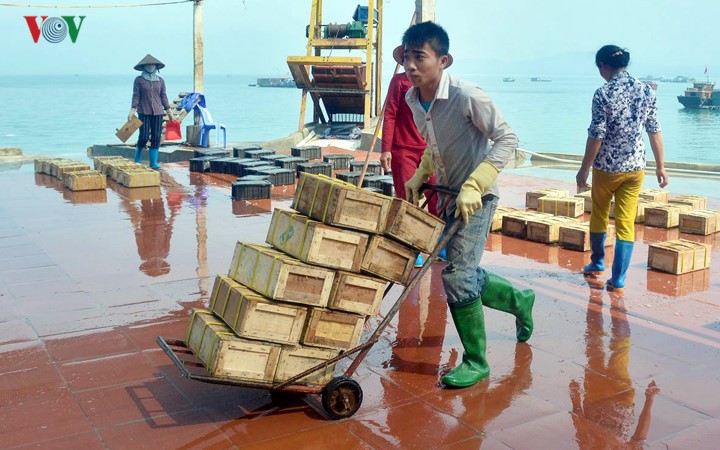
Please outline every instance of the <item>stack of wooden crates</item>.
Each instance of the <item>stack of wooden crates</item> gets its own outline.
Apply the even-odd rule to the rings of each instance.
[[[102,190],[106,188],[106,181],[104,176],[95,170],[91,170],[88,164],[83,162],[60,158],[35,159],[35,172],[50,175],[57,178],[63,182],[64,187],[72,191]]]
[[[378,313],[387,282],[408,284],[418,252],[433,252],[445,223],[407,202],[358,188],[351,184],[321,175],[301,173],[292,206],[294,211],[275,209],[266,238],[267,245],[238,242],[227,276],[217,275],[210,302],[210,311],[194,310],[185,342],[213,376],[246,381],[268,383],[285,381],[358,345],[367,317]],[[335,365],[331,364],[297,381],[304,384],[324,385],[333,377]]]

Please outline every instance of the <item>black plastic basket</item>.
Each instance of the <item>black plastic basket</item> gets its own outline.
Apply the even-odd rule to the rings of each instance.
[[[194,158],[209,156],[214,156],[218,158],[223,157],[230,157],[230,150],[220,149],[194,149],[193,154]]]
[[[351,184],[356,185],[361,175],[361,172],[357,171],[359,172],[340,172],[336,173],[336,178]]]
[[[320,174],[330,177],[332,176],[332,166],[330,163],[320,162],[308,162],[306,163],[301,163],[297,165],[297,171],[298,175],[303,172],[319,175]]]
[[[387,180],[382,180],[381,183],[383,194],[388,196],[395,197],[395,193],[394,184],[392,177],[388,177],[391,179]]]
[[[321,147],[317,146],[305,146],[301,147],[292,147],[291,152],[292,156],[297,157],[305,158],[309,160],[317,160],[322,158],[322,154]]]
[[[275,150],[271,149],[257,149],[255,150],[248,150],[244,152],[244,157],[246,158],[250,158],[259,159],[263,156],[269,155],[273,155],[276,153]]]
[[[284,169],[276,167],[272,167],[272,168],[261,170],[258,167],[257,172],[258,176],[265,175],[267,176],[269,181],[275,186],[292,185],[295,183],[295,171],[288,169]]]
[[[271,192],[272,184],[267,180],[239,180],[232,183],[232,200],[244,200],[267,199],[271,198]]]
[[[243,167],[242,164],[259,161],[251,158],[234,158],[225,163],[225,173],[231,174],[239,177],[244,175]]]
[[[257,145],[248,145],[250,146],[245,146],[233,147],[233,156],[239,158],[245,158],[245,151],[256,150],[261,150],[262,148],[261,146]]]
[[[373,175],[367,176],[363,180],[362,187],[371,187],[380,189],[382,191],[383,188],[382,183],[384,181],[388,181],[392,182],[392,178],[384,175],[376,176],[378,175]]]
[[[211,160],[210,165],[210,172],[215,173],[228,173],[226,167],[226,162],[237,160],[237,158],[227,157],[222,158],[218,158]]]
[[[250,160],[250,161],[239,164],[240,169],[240,173],[236,174],[240,177],[247,175],[250,175],[249,170],[256,167],[267,166],[269,162],[257,159],[245,158]]]
[[[189,160],[190,168],[190,172],[198,172],[202,173],[210,171],[210,162],[218,157],[212,156],[204,156],[202,157],[193,158]]]
[[[381,165],[379,161],[369,161],[368,166],[366,171],[366,175],[382,175],[382,169]],[[350,164],[350,171],[352,172],[356,171],[361,172],[364,165],[364,161],[351,161]]]
[[[290,158],[282,159],[274,161],[276,166],[286,169],[295,170],[297,169],[297,165],[302,163],[306,163],[309,161],[305,158],[295,157],[288,157]]]
[[[245,169],[245,175],[257,175],[261,174],[261,171],[276,168],[276,166],[270,164],[266,161],[263,161],[266,163],[263,165],[250,167]]]
[[[373,187],[364,187],[361,189],[376,193],[383,194],[382,189],[377,188]]]
[[[332,164],[334,170],[344,170],[350,168],[350,163],[355,160],[354,156],[350,155],[337,154],[335,155],[324,155],[323,158],[324,162]]]
[[[262,160],[267,161],[271,163],[271,164],[275,164],[275,161],[285,159],[292,158],[292,156],[285,154],[273,154],[271,155],[264,155],[259,158]]]

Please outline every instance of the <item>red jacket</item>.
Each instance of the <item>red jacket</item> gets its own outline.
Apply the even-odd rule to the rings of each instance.
[[[404,72],[393,76],[389,86],[386,101],[382,134],[382,151],[387,152],[403,150],[424,151],[427,146],[423,138],[419,133],[414,123],[412,113],[405,99],[405,95],[412,85]]]

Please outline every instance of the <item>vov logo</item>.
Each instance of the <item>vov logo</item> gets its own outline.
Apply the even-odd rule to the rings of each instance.
[[[41,16],[23,16],[25,19],[34,42],[37,44],[41,33],[46,41],[52,43],[58,43],[62,41],[69,35],[72,43],[76,42],[82,24],[86,16],[67,16],[55,17]],[[80,19],[76,24],[76,17]]]

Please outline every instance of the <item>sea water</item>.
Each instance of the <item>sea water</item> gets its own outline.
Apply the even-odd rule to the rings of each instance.
[[[0,125],[0,147],[19,147],[27,154],[39,154],[78,158],[85,156],[87,147],[96,144],[120,143],[113,133],[126,121],[130,107],[134,72],[122,75],[30,76],[0,76],[0,97],[3,101]],[[519,137],[520,147],[531,151],[583,154],[590,119],[591,101],[594,92],[604,81],[599,77],[551,77],[551,82],[532,82],[529,77],[516,77],[516,82],[503,82],[502,77],[466,74],[459,76],[479,85],[491,96]],[[261,142],[281,138],[297,130],[300,122],[301,90],[290,88],[263,88],[249,85],[256,82],[251,76],[206,75],[204,84],[207,106],[214,120],[227,126],[228,142]],[[717,140],[720,133],[720,111],[686,110],[677,100],[687,86],[679,83],[659,83],[657,91],[659,114],[664,136],[666,161],[709,163],[720,163]],[[192,91],[192,77],[186,76],[162,75],[166,81],[168,97],[172,101],[179,92]],[[309,98],[305,122],[312,121],[312,103]],[[648,160],[653,158],[648,145]]]

